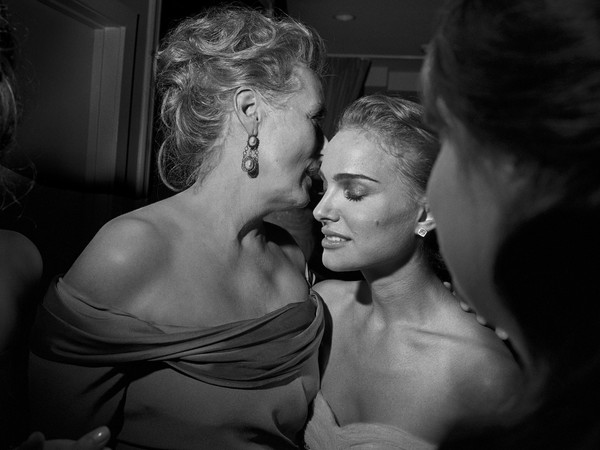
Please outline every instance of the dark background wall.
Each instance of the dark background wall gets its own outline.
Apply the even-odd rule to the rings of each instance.
[[[38,246],[44,261],[44,286],[56,275],[65,272],[103,224],[119,215],[171,194],[157,179],[154,161],[156,139],[152,81],[153,56],[161,37],[182,18],[196,13],[209,6],[227,2],[210,0],[189,2],[171,1],[156,2],[144,0],[64,0],[8,0],[8,6],[17,32],[18,60],[23,97],[21,121],[17,136],[18,144],[1,164],[11,169],[8,175],[18,200],[0,212],[0,227],[21,231]],[[91,102],[99,75],[93,72],[95,46],[102,45],[110,50],[111,39],[125,28],[129,37],[134,36],[133,44],[123,41],[122,48],[115,50],[114,58],[133,61],[126,74],[121,74],[124,81],[108,78],[105,84],[124,83],[109,94],[123,96],[111,107],[126,111],[113,121],[114,130],[95,129],[100,136],[91,151],[87,147],[92,129],[88,116],[104,106]],[[263,7],[260,1],[245,1],[253,7]],[[122,53],[128,44],[133,47],[130,55]],[[104,136],[113,133],[116,142],[109,142]],[[108,109],[106,115],[109,126],[112,112]],[[106,10],[111,2],[115,10]],[[155,12],[148,6],[157,5]]]

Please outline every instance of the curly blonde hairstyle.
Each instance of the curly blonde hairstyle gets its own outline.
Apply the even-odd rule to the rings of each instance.
[[[216,152],[214,144],[222,132],[226,118],[232,107],[231,99],[237,88],[243,85],[254,88],[269,102],[276,106],[281,104],[301,87],[293,69],[302,64],[311,70],[322,81],[326,57],[324,43],[313,29],[289,17],[268,17],[257,10],[241,6],[211,7],[197,16],[184,20],[166,36],[158,55],[157,74],[158,93],[161,97],[161,129],[163,141],[158,154],[159,175],[167,187],[175,191],[184,190],[203,178],[212,169]]]

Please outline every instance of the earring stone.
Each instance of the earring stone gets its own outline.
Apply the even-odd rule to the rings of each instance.
[[[259,141],[256,135],[251,135],[248,137],[247,144],[250,149],[256,149],[258,146],[259,145]]]
[[[246,172],[250,178],[255,178],[258,176],[259,170],[258,152],[259,140],[256,135],[253,134],[248,137],[247,143],[244,149],[243,153],[242,162],[241,166],[242,170]]]
[[[417,234],[422,237],[426,237],[424,236],[426,235],[428,231],[427,230],[423,228],[419,228],[417,231]]]

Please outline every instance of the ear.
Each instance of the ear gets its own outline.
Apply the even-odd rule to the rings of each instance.
[[[434,230],[436,226],[435,221],[430,211],[427,203],[424,203],[420,208],[419,219],[416,225],[414,233],[422,237],[423,237],[430,231]]]
[[[236,116],[249,135],[258,135],[258,125],[260,121],[259,108],[260,98],[254,89],[242,87],[235,92],[234,97],[234,108]]]

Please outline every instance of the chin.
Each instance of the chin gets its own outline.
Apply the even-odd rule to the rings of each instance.
[[[306,207],[310,202],[310,197],[307,192],[301,191],[295,191],[282,196],[281,194],[274,199],[276,204],[278,205],[277,209],[284,210],[302,208]]]
[[[310,198],[307,194],[305,198],[306,199],[303,199],[301,203],[300,203],[298,207],[300,208],[304,208],[308,206],[310,202]]]
[[[327,255],[327,249],[324,248],[322,256],[322,263],[325,268],[334,272],[350,272],[359,271],[360,269],[346,262],[342,262],[336,259],[337,258],[332,258]]]
[[[303,189],[295,200],[295,207],[298,208],[303,208],[307,206],[310,202],[310,197],[309,193],[307,189]]]

